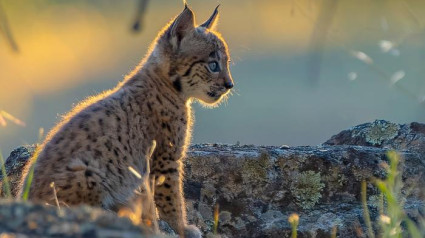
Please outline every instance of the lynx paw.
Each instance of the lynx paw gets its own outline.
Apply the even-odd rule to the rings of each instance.
[[[202,238],[202,234],[200,230],[196,226],[192,225],[187,225],[184,230],[184,232],[185,238]]]

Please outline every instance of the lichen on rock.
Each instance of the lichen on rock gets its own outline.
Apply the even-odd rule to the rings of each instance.
[[[246,159],[243,164],[243,171],[242,176],[244,181],[248,183],[254,181],[259,181],[263,182],[267,181],[267,170],[269,169],[270,165],[270,159],[267,154],[263,152],[258,159]]]
[[[366,230],[363,220],[363,210],[360,198],[362,180],[371,181],[376,178],[384,178],[386,174],[383,163],[387,162],[386,155],[390,148],[399,151],[403,159],[400,168],[403,172],[404,189],[401,190],[407,197],[404,203],[406,214],[414,220],[418,217],[425,206],[423,189],[425,185],[425,124],[415,123],[400,125],[384,121],[376,121],[371,123],[366,123],[341,132],[334,136],[323,145],[315,146],[282,147],[270,146],[207,144],[192,145],[188,151],[188,155],[184,163],[185,167],[184,193],[186,197],[187,216],[189,223],[198,225],[206,237],[213,237],[214,211],[215,205],[219,204],[219,218],[218,233],[223,237],[291,237],[291,228],[286,218],[295,211],[300,217],[298,231],[299,237],[331,237],[332,228],[337,227],[337,237],[357,237],[358,228]],[[19,172],[16,168],[28,159],[32,151],[31,147],[23,147],[13,152],[6,161],[7,175],[19,176]],[[372,221],[378,217],[379,192],[370,183],[367,192]]]
[[[382,120],[377,120],[373,122],[371,128],[370,126],[369,130],[366,130],[364,134],[366,141],[372,145],[381,145],[384,140],[390,140],[395,138],[398,134],[400,127],[398,124],[393,123]]]
[[[301,173],[297,174],[291,185],[291,192],[295,198],[297,204],[304,209],[309,209],[313,207],[319,200],[322,196],[321,194],[323,189],[326,185],[321,182],[321,177],[320,172],[306,171]]]

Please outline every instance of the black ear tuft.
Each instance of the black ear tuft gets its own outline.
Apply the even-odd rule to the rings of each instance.
[[[218,9],[220,5],[218,5],[215,9],[213,13],[207,21],[200,25],[200,27],[203,27],[207,29],[215,29],[216,26],[218,21],[219,16]]]
[[[177,37],[178,41],[182,41],[180,40],[189,32],[195,28],[194,18],[194,14],[190,8],[185,3],[185,7],[183,11],[176,18],[170,26],[169,30],[168,32],[170,37]]]

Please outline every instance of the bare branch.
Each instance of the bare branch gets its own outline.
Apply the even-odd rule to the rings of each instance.
[[[13,51],[15,52],[19,52],[19,49],[15,39],[12,33],[9,25],[8,20],[1,2],[0,0],[0,33],[2,33]]]
[[[149,0],[139,0],[139,5],[136,13],[134,22],[132,28],[133,31],[135,32],[139,32],[143,30],[143,26],[144,22],[143,20],[146,12],[147,5]]]

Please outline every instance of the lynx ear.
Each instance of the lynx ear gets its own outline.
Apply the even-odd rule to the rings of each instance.
[[[216,28],[218,21],[219,16],[218,11],[218,9],[220,5],[218,5],[215,9],[212,15],[211,16],[207,21],[200,25],[200,27],[205,27],[203,28],[214,30]]]
[[[189,32],[195,28],[194,19],[194,15],[191,9],[185,4],[185,8],[184,9],[180,15],[179,14],[171,25],[169,31],[169,36],[174,37],[176,37],[178,42],[180,42],[183,37]]]

